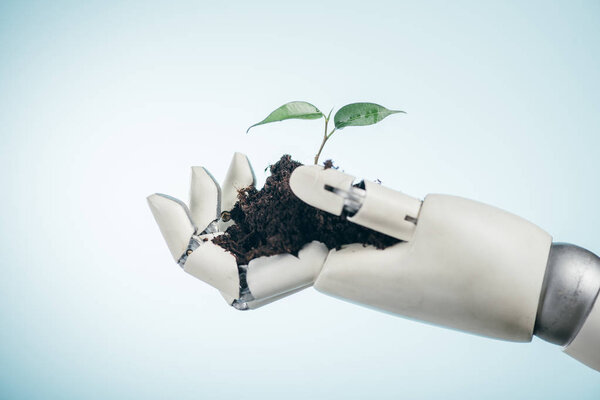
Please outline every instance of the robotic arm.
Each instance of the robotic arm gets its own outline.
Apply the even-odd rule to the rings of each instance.
[[[513,341],[530,341],[533,334],[547,341],[564,347],[566,353],[594,369],[600,370],[600,304],[595,305],[600,289],[600,258],[585,249],[569,244],[553,243],[550,235],[527,221],[495,207],[453,196],[434,194],[426,196],[423,202],[371,182],[365,182],[365,191],[347,184],[353,177],[340,184],[342,172],[304,165],[293,173],[290,182],[292,189],[297,196],[310,205],[337,214],[345,212],[351,215],[348,220],[406,241],[383,251],[352,245],[330,254],[315,284],[315,289],[331,295],[401,315],[484,336]]]
[[[570,244],[553,243],[550,235],[522,218],[488,205],[454,196],[430,194],[422,201],[368,181],[363,190],[352,186],[354,177],[336,170],[313,166],[299,166],[290,177],[290,185],[293,192],[307,204],[337,215],[345,213],[350,221],[403,240],[396,245],[380,250],[357,243],[330,252],[319,242],[308,243],[296,257],[286,254],[254,259],[246,266],[237,266],[234,257],[208,240],[228,225],[221,217],[220,196],[228,196],[255,181],[246,157],[236,152],[222,191],[204,169],[193,168],[190,210],[181,202],[163,195],[152,195],[148,199],[152,211],[175,258],[185,271],[216,287],[230,304],[239,309],[256,308],[313,285],[318,291],[359,304],[439,325],[493,338],[522,342],[531,341],[533,335],[563,347],[567,354],[600,372],[600,304],[596,304],[600,286],[600,258],[588,251]],[[232,198],[224,198],[222,203],[232,208]]]

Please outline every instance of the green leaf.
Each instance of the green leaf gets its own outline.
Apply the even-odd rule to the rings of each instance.
[[[291,119],[318,119],[324,116],[322,112],[313,105],[309,103],[301,101],[293,101],[285,104],[278,108],[270,114],[263,120],[249,127],[246,133],[253,127],[263,124]]]
[[[405,113],[404,111],[394,110],[390,110],[377,104],[371,103],[352,103],[344,106],[338,110],[334,117],[335,129],[341,129],[348,126],[363,126],[375,124],[379,122],[390,115],[398,113]]]

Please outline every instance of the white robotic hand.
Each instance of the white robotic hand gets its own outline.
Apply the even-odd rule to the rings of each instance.
[[[507,212],[478,202],[447,195],[428,195],[423,202],[374,183],[365,182],[365,190],[352,187],[353,177],[336,170],[313,166],[301,166],[294,171],[290,179],[291,190],[301,199],[312,206],[336,214],[346,213],[351,221],[405,241],[382,250],[355,244],[331,251],[314,285],[317,290],[347,300],[400,315],[484,336],[513,341],[531,341],[533,334],[549,342],[563,346],[566,353],[596,370],[600,370],[600,304],[595,304],[600,290],[600,258],[588,251],[573,245],[553,243],[551,236],[533,224]]]
[[[186,272],[216,288],[230,305],[242,310],[256,308],[311,286],[319,273],[328,253],[326,246],[321,243],[313,242],[306,245],[300,250],[297,257],[290,254],[284,254],[251,260],[247,266],[238,266],[235,257],[210,240],[221,233],[234,222],[228,219],[228,213],[233,207],[237,199],[238,190],[255,184],[255,177],[251,166],[246,156],[240,153],[235,153],[222,187],[216,181],[204,167],[192,167],[192,173],[189,208],[181,201],[163,194],[153,194],[147,198],[151,210],[174,259]]]
[[[484,336],[513,341],[531,341],[533,333],[546,341],[563,346],[566,353],[595,369],[600,370],[600,304],[595,304],[600,290],[600,259],[591,252],[572,245],[553,243],[550,235],[531,223],[499,209],[463,198],[443,195],[429,195],[422,201],[368,181],[363,189],[352,187],[353,177],[336,170],[313,166],[298,167],[289,178],[292,191],[307,204],[337,215],[346,213],[350,221],[404,241],[381,251],[358,243],[330,251],[321,243],[313,242],[304,246],[297,257],[287,254],[254,259],[246,266],[237,266],[235,257],[209,240],[233,222],[225,222],[227,213],[234,205],[238,189],[254,184],[254,175],[246,157],[236,152],[221,191],[206,169],[193,167],[190,211],[181,201],[156,193],[147,200],[175,260],[187,272],[217,288],[231,305],[239,309],[256,308],[313,285],[321,292],[356,303],[408,317]]]

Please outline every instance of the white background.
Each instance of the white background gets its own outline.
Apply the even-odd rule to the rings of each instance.
[[[295,4],[242,2],[7,2],[0,3],[0,150],[2,278],[0,282],[0,392],[3,398],[262,398],[487,398],[599,398],[599,375],[561,353],[560,349],[535,338],[531,344],[504,343],[422,324],[351,305],[308,290],[257,311],[239,312],[227,306],[216,291],[185,274],[173,263],[144,199],[149,194],[160,191],[186,200],[191,165],[204,165],[221,181],[234,151],[247,153],[262,183],[265,168],[285,153],[309,162],[320,145],[321,121],[289,121],[244,131],[279,105],[292,100],[307,100],[324,111],[352,102],[369,101],[405,111],[369,128],[348,128],[335,134],[323,153],[350,173],[420,197],[432,192],[456,194],[493,204],[522,216],[546,229],[559,241],[568,241],[600,253],[600,192],[598,185],[600,130],[600,31],[598,2],[418,2],[304,2]]]

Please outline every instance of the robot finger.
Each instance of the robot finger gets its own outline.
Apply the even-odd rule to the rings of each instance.
[[[219,290],[223,296],[229,303],[231,299],[239,298],[240,293],[240,282],[237,263],[234,256],[208,239],[214,235],[204,235],[199,238],[200,245],[188,255],[183,266],[184,271]]]
[[[279,295],[312,284],[319,274],[321,270],[329,252],[326,246],[322,243],[314,241],[306,245],[299,251],[297,256],[290,254],[283,254],[267,257],[262,257],[251,260],[248,265],[246,276],[246,281],[250,292],[254,299],[265,299]]]
[[[211,175],[209,171],[202,167],[192,167],[190,195],[190,207],[191,217],[195,225],[198,229],[199,233],[204,232],[211,223],[220,217],[221,208],[220,204],[221,198],[221,190],[215,178]]]
[[[290,186],[295,195],[307,204],[336,215],[346,213],[349,221],[380,232],[404,241],[410,241],[414,234],[422,201],[397,191],[385,187],[374,182],[364,181],[364,190],[352,185],[354,177],[334,169],[324,169],[318,166],[300,166],[290,176]]]
[[[185,204],[179,200],[167,195],[157,193],[147,197],[147,201],[162,234],[173,257],[176,263],[184,255],[188,247],[190,240],[196,229],[192,222],[189,210]]]
[[[233,157],[222,185],[222,196],[221,211],[230,211],[236,203],[239,190],[256,184],[256,180],[254,172],[246,155],[236,152]]]

